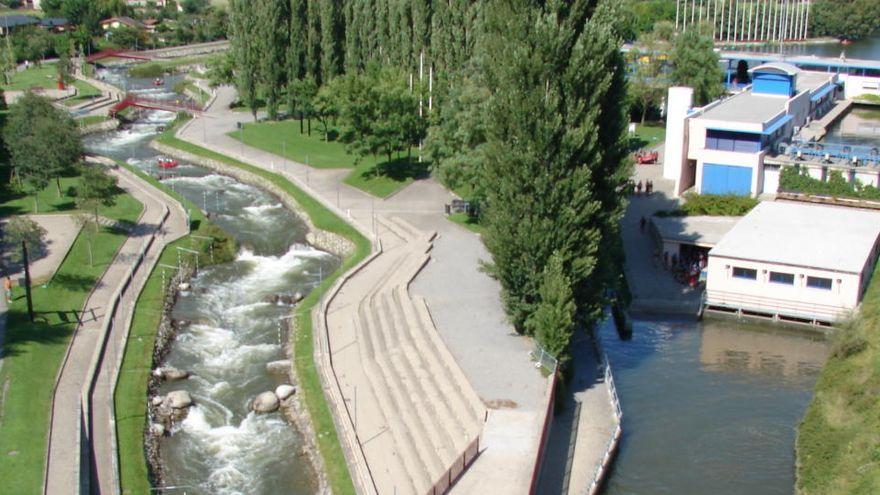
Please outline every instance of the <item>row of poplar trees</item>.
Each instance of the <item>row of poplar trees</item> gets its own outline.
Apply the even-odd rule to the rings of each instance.
[[[272,117],[293,82],[308,77],[322,84],[340,74],[361,71],[371,61],[417,71],[422,57],[434,70],[434,111],[426,115],[431,124],[425,148],[440,179],[455,189],[465,188],[482,203],[480,223],[485,227],[484,241],[493,258],[486,270],[502,284],[505,309],[517,331],[533,335],[546,350],[566,362],[572,335],[577,328],[590,328],[601,316],[608,297],[621,278],[620,221],[625,203],[624,188],[630,172],[625,143],[625,63],[620,53],[619,17],[613,0],[408,0],[233,0],[232,37],[238,88],[244,101],[262,94]]]

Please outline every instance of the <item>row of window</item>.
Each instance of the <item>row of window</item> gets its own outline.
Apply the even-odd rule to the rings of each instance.
[[[778,284],[794,286],[795,275],[791,273],[770,271],[769,274],[769,282]],[[832,279],[822,277],[806,276],[806,286],[812,288],[826,290],[831,290],[832,286]],[[757,269],[738,267],[733,267],[732,276],[735,278],[751,280],[757,280]]]

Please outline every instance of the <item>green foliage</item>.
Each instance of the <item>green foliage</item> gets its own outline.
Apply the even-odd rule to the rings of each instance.
[[[259,76],[262,65],[261,58],[264,42],[257,37],[260,32],[260,19],[251,2],[244,0],[231,0],[230,5],[232,14],[230,19],[231,48],[235,62],[236,87],[239,93],[239,97],[250,110],[255,118],[258,107],[258,88]]]
[[[564,357],[574,330],[576,306],[574,300],[570,280],[566,274],[563,264],[564,257],[559,252],[555,252],[550,258],[544,268],[538,292],[539,300],[535,305],[535,310],[528,317],[525,323],[526,330],[535,337],[545,350],[558,359]]]
[[[694,104],[699,105],[704,105],[716,99],[723,93],[724,89],[722,84],[723,74],[719,64],[719,56],[714,50],[714,46],[711,38],[700,34],[698,30],[691,30],[677,35],[673,43],[673,50],[671,56],[672,69],[671,78],[674,85],[690,87],[694,89]]]
[[[815,387],[812,400],[798,429],[796,448],[797,454],[797,493],[804,495],[872,495],[880,492],[880,418],[878,414],[878,392],[880,386],[880,334],[877,330],[880,325],[880,266],[874,268],[872,279],[854,319],[842,325],[837,332],[830,356],[824,366]]]
[[[167,72],[165,67],[158,63],[152,62],[143,63],[132,66],[128,71],[129,77],[142,78],[152,78],[163,77]]]
[[[856,39],[865,38],[880,33],[880,3],[875,0],[817,0],[812,3],[810,15],[810,34],[818,36],[829,36],[847,39]]]
[[[76,201],[77,206],[85,210],[90,210],[94,212],[94,217],[96,224],[98,220],[98,210],[99,206],[113,206],[116,201],[116,195],[120,191],[117,186],[115,177],[111,176],[102,168],[95,166],[83,167],[81,184],[77,190]]]
[[[269,118],[273,120],[277,119],[280,94],[287,77],[286,64],[288,55],[286,50],[289,39],[290,7],[290,0],[267,0],[257,4],[258,25],[260,30],[259,39],[264,43],[260,55],[260,69],[259,76]]]
[[[518,0],[499,0],[486,6],[486,31],[480,51],[483,56],[483,72],[490,95],[486,115],[486,147],[483,171],[487,200],[482,222],[487,229],[483,239],[494,260],[488,271],[500,281],[507,313],[518,331],[528,331],[525,323],[541,300],[539,291],[545,266],[554,253],[558,253],[574,295],[578,322],[589,326],[601,313],[606,289],[616,280],[619,267],[619,223],[624,203],[622,188],[629,175],[625,138],[626,121],[621,103],[625,90],[625,63],[621,55],[615,29],[616,14],[608,3],[593,12],[580,3],[557,11],[551,5],[540,9]]]
[[[640,35],[638,42],[627,55],[634,69],[628,78],[628,98],[640,111],[640,122],[644,125],[648,112],[657,108],[665,95],[670,82],[665,71],[666,55],[670,50],[670,43],[673,27],[667,22],[662,22],[654,25],[653,31]]]
[[[699,215],[718,216],[742,216],[746,214],[758,204],[759,200],[748,196],[732,195],[695,194],[689,193],[684,196],[685,201],[681,208],[686,215],[695,216]]]
[[[840,170],[831,170],[827,181],[816,179],[810,176],[806,168],[794,167],[784,167],[780,174],[780,191],[848,198],[862,199],[876,201],[880,201],[880,190],[871,185],[863,185],[858,179],[851,183],[846,180]]]
[[[17,247],[23,240],[32,254],[39,250],[43,243],[47,234],[46,230],[32,219],[24,216],[13,216],[3,227],[3,240],[11,245],[13,259],[19,260],[21,252]]]

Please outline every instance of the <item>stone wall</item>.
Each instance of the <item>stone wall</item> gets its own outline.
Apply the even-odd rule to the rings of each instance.
[[[105,121],[78,127],[81,135],[107,131],[113,130],[119,127],[120,121],[116,119],[110,119]]]
[[[305,238],[309,244],[319,249],[329,252],[342,258],[346,258],[354,252],[355,246],[350,240],[337,234],[316,228],[308,215],[293,198],[277,185],[258,175],[213,159],[198,155],[172,147],[156,141],[152,141],[150,146],[161,153],[205,167],[223,174],[231,176],[243,182],[260,188],[276,196],[288,208],[296,213],[308,225],[308,232]]]

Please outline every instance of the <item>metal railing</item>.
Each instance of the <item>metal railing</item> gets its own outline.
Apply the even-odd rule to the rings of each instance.
[[[587,492],[590,495],[595,495],[600,487],[609,464],[617,448],[622,431],[621,425],[622,419],[622,412],[617,391],[609,361],[601,342],[601,338],[598,332],[594,332],[594,345],[602,363],[604,364],[603,369],[604,380],[608,387],[609,399],[613,409],[615,426],[614,430],[605,447],[605,452],[601,461],[594,472],[592,481]]]

